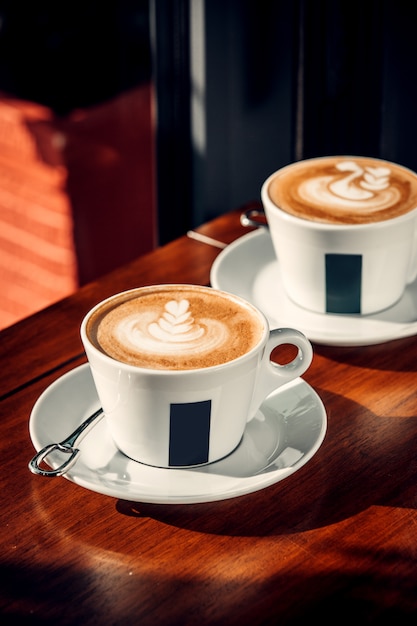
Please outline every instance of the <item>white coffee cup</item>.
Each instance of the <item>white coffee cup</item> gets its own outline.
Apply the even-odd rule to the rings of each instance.
[[[286,293],[297,305],[319,313],[359,314],[364,315],[378,312],[393,305],[401,298],[407,285],[415,280],[417,273],[417,173],[395,163],[367,157],[345,156],[331,156],[300,161],[279,169],[267,178],[261,188],[261,198]]]
[[[309,368],[313,354],[311,344],[305,336],[297,330],[288,328],[270,330],[265,316],[251,304],[236,296],[207,287],[191,285],[155,285],[131,290],[111,297],[98,304],[85,316],[81,326],[81,337],[110,433],[119,450],[135,461],[164,468],[199,466],[215,461],[231,453],[238,445],[244,433],[246,422],[253,417],[264,399],[274,390],[303,374]],[[271,351],[281,344],[293,344],[297,349],[297,355],[290,363],[278,364],[270,360]]]

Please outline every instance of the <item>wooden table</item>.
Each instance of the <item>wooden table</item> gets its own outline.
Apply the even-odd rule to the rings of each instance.
[[[110,625],[307,624],[314,618],[327,625],[350,620],[354,623],[376,623],[385,618],[416,625],[417,608],[417,338],[397,340],[375,346],[342,348],[314,345],[314,361],[304,378],[318,393],[327,409],[328,429],[323,444],[309,463],[285,480],[252,494],[218,502],[182,505],[144,504],[111,498],[83,488],[63,478],[45,478],[30,474],[27,465],[34,452],[28,431],[28,418],[38,396],[62,374],[85,362],[78,329],[83,316],[94,303],[116,291],[159,282],[209,283],[210,267],[222,247],[248,231],[239,225],[239,211],[223,216],[87,286],[70,297],[0,333],[2,373],[0,380],[1,450],[1,623]]]

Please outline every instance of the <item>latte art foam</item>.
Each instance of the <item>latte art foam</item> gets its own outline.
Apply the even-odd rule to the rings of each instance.
[[[189,303],[186,299],[179,302],[170,300],[165,306],[165,311],[157,322],[153,321],[158,313],[154,311],[136,313],[120,321],[115,327],[113,332],[118,342],[128,350],[160,354],[170,353],[175,354],[186,353],[195,357],[200,353],[212,350],[221,345],[228,340],[228,327],[218,320],[208,318],[199,320],[199,324],[196,324],[189,311]],[[186,304],[187,312],[177,317],[168,311],[176,307],[180,308]]]
[[[102,351],[113,358],[129,364],[160,369],[192,369],[220,364],[234,359],[249,351],[259,342],[263,331],[263,324],[254,311],[237,302],[233,298],[215,293],[209,288],[182,286],[162,286],[151,288],[146,288],[118,296],[98,309],[90,318],[87,329],[90,340]]]
[[[360,157],[324,157],[299,162],[280,170],[272,180],[269,186],[269,194],[273,202],[281,209],[298,217],[315,221],[334,223],[364,223],[381,221],[402,215],[417,207],[417,174],[396,164],[380,160]]]

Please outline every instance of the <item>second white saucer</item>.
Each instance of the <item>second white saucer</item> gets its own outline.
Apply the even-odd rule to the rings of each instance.
[[[272,327],[292,326],[300,330],[312,341],[327,345],[344,346],[371,345],[417,334],[417,281],[408,286],[401,300],[394,306],[382,312],[370,316],[322,314],[312,312],[300,307],[290,300],[284,290],[281,278],[279,262],[276,257],[268,230],[262,228],[243,236],[225,248],[218,256],[212,266],[210,278],[212,287],[241,296],[259,308],[267,317]]]

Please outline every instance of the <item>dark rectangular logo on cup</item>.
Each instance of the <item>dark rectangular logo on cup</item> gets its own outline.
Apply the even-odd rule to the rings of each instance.
[[[361,294],[362,272],[362,255],[340,254],[325,254],[326,303],[326,313],[335,313],[348,314],[361,313]]]
[[[170,427],[169,450],[169,466],[185,466],[196,465],[208,462],[209,456],[209,443],[211,408],[211,400],[190,403],[178,403],[170,405]]]

